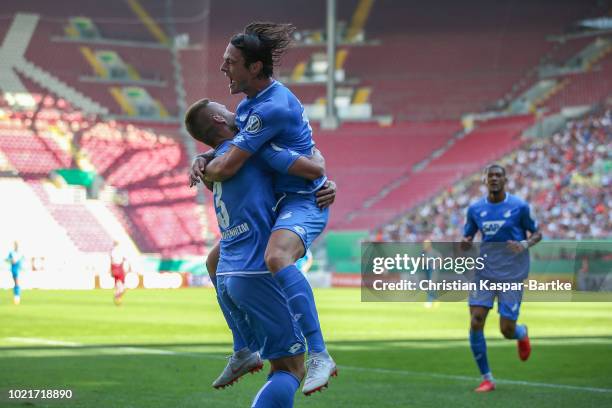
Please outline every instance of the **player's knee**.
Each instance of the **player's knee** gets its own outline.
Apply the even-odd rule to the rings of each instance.
[[[471,317],[471,330],[479,331],[484,329],[485,320],[484,316],[477,314],[473,314]]]
[[[271,272],[275,273],[292,264],[292,260],[286,253],[281,250],[277,249],[270,249],[266,250],[265,257],[265,261],[266,265]]]

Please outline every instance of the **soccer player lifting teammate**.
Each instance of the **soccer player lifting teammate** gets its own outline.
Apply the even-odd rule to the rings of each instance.
[[[226,153],[209,161],[202,155],[192,166],[192,181],[205,175],[212,181],[224,181],[234,176],[249,158],[267,144],[276,150],[289,149],[292,155],[311,156],[313,149],[312,130],[299,100],[283,85],[272,78],[274,65],[290,44],[294,28],[291,24],[251,23],[239,34],[233,36],[224,53],[221,71],[228,77],[230,94],[244,93],[246,96],[237,107],[235,120],[239,133],[234,138]],[[274,186],[278,201],[275,206],[277,215],[265,253],[265,263],[289,300],[290,306],[307,341],[309,356],[306,364],[307,372],[302,392],[308,395],[327,386],[329,377],[337,373],[335,362],[327,352],[321,331],[312,290],[307,280],[294,264],[302,257],[313,241],[324,229],[328,220],[328,208],[322,209],[317,206],[316,192],[326,185],[326,176],[311,181],[288,174],[276,174]],[[218,252],[216,248],[211,253],[207,262],[210,271],[215,271],[215,256]],[[240,366],[240,359],[236,358],[233,363]]]
[[[256,350],[261,351],[261,357],[270,360],[272,369],[267,381],[255,397],[252,407],[292,407],[295,393],[304,375],[304,339],[291,310],[286,296],[278,282],[268,270],[264,257],[265,249],[270,237],[276,217],[274,207],[276,200],[273,183],[273,170],[283,172],[288,171],[299,176],[316,179],[322,171],[320,159],[293,155],[289,150],[264,146],[260,151],[247,160],[238,172],[227,180],[214,182],[212,186],[218,222],[221,233],[221,240],[218,246],[220,255],[216,267],[215,285],[219,302],[227,322],[233,332],[235,353],[230,358],[230,363],[213,385],[218,388],[231,384],[239,378],[235,374],[259,371],[264,366]],[[202,100],[190,107],[185,120],[188,131],[196,139],[214,148],[214,157],[222,157],[228,153],[232,145],[234,114],[218,103]],[[209,180],[203,180],[210,189]]]
[[[502,166],[494,164],[487,167],[485,173],[488,194],[468,207],[462,245],[464,249],[469,248],[477,232],[481,231],[482,243],[480,248],[481,256],[485,257],[485,268],[476,274],[476,280],[488,280],[492,282],[521,282],[528,277],[529,269],[529,257],[528,248],[538,243],[542,237],[529,205],[521,199],[505,192],[506,172]],[[483,290],[479,288],[469,294],[469,303],[471,319],[470,341],[471,349],[482,376],[482,382],[474,391],[479,392],[486,392],[495,390],[495,382],[488,364],[486,343],[484,335],[484,327],[488,313],[497,297],[501,332],[506,339],[516,339],[518,343],[518,352],[520,360],[525,361],[530,357],[531,348],[526,325],[517,325],[523,290],[509,290],[503,291]]]

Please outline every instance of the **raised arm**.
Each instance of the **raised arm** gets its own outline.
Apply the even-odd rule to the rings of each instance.
[[[207,164],[205,171],[205,179],[209,181],[224,181],[235,175],[249,158],[253,154],[232,145],[226,153],[213,159],[212,161]]]

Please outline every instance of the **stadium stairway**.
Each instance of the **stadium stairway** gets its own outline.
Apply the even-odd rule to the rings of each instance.
[[[14,240],[18,240],[25,252],[32,256],[50,256],[54,254],[62,254],[67,257],[79,251],[64,227],[55,219],[27,182],[19,178],[0,178],[0,197],[2,197],[2,211],[0,211],[0,248],[9,248]]]
[[[28,183],[40,200],[46,207],[50,213],[65,230],[78,249],[83,252],[107,252],[111,251],[113,238],[107,232],[84,204],[84,199],[68,200],[53,199],[57,192],[53,191],[54,186],[48,186],[39,182]],[[65,196],[70,191],[65,189],[61,193]]]
[[[417,168],[403,178],[384,194],[382,194],[366,206],[352,213],[345,225],[353,229],[371,229],[381,224],[388,222],[422,202],[428,199],[446,187],[452,185],[456,180],[474,172],[507,153],[522,143],[519,135],[533,123],[533,116],[529,115],[493,119],[481,124],[471,132],[459,135],[442,149],[431,154],[422,166]]]
[[[25,57],[25,53],[35,32],[39,19],[38,14],[16,13],[10,28],[4,38],[1,55],[3,61],[7,63],[3,69],[3,74],[0,78],[0,88],[12,92],[27,92],[26,85],[10,70],[14,69],[46,89],[65,99],[75,106],[88,113],[99,114],[107,114],[109,110],[70,86],[48,72],[29,61]]]
[[[105,203],[99,200],[87,200],[84,205],[92,216],[98,221],[98,223],[113,240],[118,242],[129,257],[140,254],[140,251],[122,224],[111,210],[107,206]]]
[[[95,114],[100,114],[104,115],[109,113],[109,110],[85,95],[49,73],[30,62],[24,59],[16,68],[25,76],[29,78],[40,86],[54,93],[58,96],[63,98],[86,113]]]

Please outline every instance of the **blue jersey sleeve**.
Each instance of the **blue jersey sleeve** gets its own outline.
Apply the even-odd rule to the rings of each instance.
[[[537,231],[538,227],[537,222],[531,208],[529,204],[525,204],[525,205],[521,207],[520,220],[521,227],[525,230],[533,233]]]
[[[289,119],[288,112],[284,109],[276,107],[269,103],[262,103],[248,116],[246,124],[239,134],[234,137],[234,144],[243,150],[253,153],[257,151],[267,142],[282,132],[286,125]]]
[[[466,221],[464,227],[464,237],[466,237],[470,236],[474,237],[478,231],[478,227],[475,221],[474,222],[472,207],[468,207],[468,209],[466,212]]]
[[[280,147],[273,144],[268,144],[263,147],[260,152],[261,156],[271,169],[282,174],[287,174],[289,169],[300,156],[300,154],[290,149]]]

